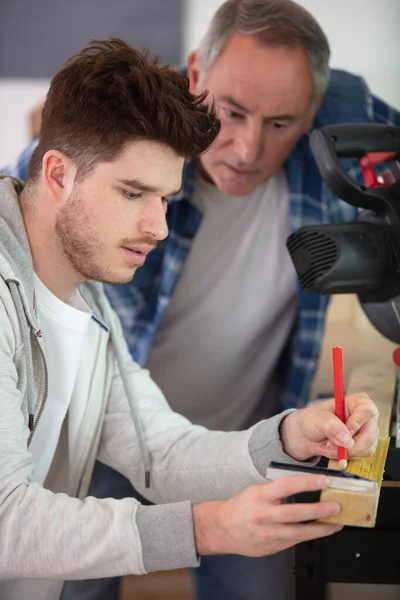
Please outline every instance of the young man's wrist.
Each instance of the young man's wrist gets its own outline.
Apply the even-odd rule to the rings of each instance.
[[[224,501],[211,501],[198,504],[194,504],[192,507],[193,523],[195,546],[198,556],[202,556],[220,554],[224,554],[223,543],[221,537],[221,506]]]
[[[303,461],[307,459],[303,454],[299,446],[298,441],[300,434],[299,428],[297,426],[298,414],[301,409],[290,413],[281,421],[279,428],[279,432],[283,451],[291,458],[297,461]]]

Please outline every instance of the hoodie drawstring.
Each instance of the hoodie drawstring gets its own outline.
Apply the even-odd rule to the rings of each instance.
[[[30,334],[31,336],[30,328],[25,315],[22,298],[20,294],[18,281],[8,280],[9,289],[16,309],[21,329],[23,339],[25,360],[26,365],[27,387],[28,417],[28,424],[30,431],[32,431],[34,420],[34,416],[36,404],[32,358],[31,339]]]
[[[130,408],[132,418],[138,438],[140,452],[145,472],[145,487],[150,488],[150,478],[151,464],[150,455],[146,443],[141,422],[135,408],[135,401],[126,376],[126,372],[123,366],[123,358],[119,346],[118,340],[114,340],[113,330],[111,330],[111,338],[120,374],[128,401]]]
[[[136,433],[138,438],[139,448],[143,466],[145,471],[145,487],[150,489],[150,481],[151,463],[150,454],[145,439],[142,424],[136,410],[136,404],[133,392],[126,375],[126,370],[124,367],[124,359],[120,347],[120,341],[115,338],[115,334],[112,328],[110,328],[111,339],[119,371],[130,409],[131,415],[134,425]],[[106,301],[103,305],[103,310],[105,319],[111,322],[112,318],[107,319],[107,315],[112,309]]]

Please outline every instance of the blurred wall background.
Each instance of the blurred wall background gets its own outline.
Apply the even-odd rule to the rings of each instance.
[[[30,137],[30,111],[43,101],[51,78],[69,56],[80,50],[92,38],[102,39],[117,36],[139,49],[147,46],[153,54],[158,54],[163,62],[179,64],[181,53],[183,4],[184,0],[77,0],[65,2],[55,0],[0,0],[0,168],[15,158],[28,142]]]
[[[164,60],[173,64],[184,63],[188,52],[197,46],[213,14],[221,4],[222,0],[102,0],[71,0],[67,3],[50,0],[0,0],[0,167],[12,161],[30,140],[30,112],[44,99],[50,78],[69,55],[81,49],[90,38],[117,35],[137,47],[147,46]],[[362,75],[374,93],[400,109],[400,36],[398,32],[400,20],[400,0],[326,0],[297,0],[317,18],[329,38],[332,51],[332,66]]]

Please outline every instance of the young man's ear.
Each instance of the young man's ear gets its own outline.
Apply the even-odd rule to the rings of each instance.
[[[64,154],[56,150],[50,150],[44,154],[42,161],[42,182],[45,188],[52,198],[57,201],[62,201],[68,198],[72,191],[76,173],[76,168],[70,159]]]
[[[198,55],[197,51],[194,51],[189,54],[188,59],[188,75],[190,92],[195,95],[199,95],[201,91],[199,82],[200,76],[199,64]]]

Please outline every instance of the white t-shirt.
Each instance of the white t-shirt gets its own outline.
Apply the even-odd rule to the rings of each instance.
[[[48,373],[48,392],[46,406],[32,440],[30,448],[35,466],[33,476],[33,481],[43,484],[49,470],[58,442],[63,421],[70,405],[72,395],[76,380],[83,344],[92,313],[79,292],[75,291],[68,305],[62,301],[48,290],[35,274],[34,281],[36,294],[39,322],[43,337],[43,343]]]
[[[197,174],[194,201],[203,213],[203,219],[193,242],[189,256],[158,332],[146,365],[173,408],[194,422],[215,429],[240,429],[257,418],[265,417],[276,410],[279,390],[274,375],[276,364],[288,339],[297,312],[297,276],[286,246],[286,239],[289,233],[289,207],[286,177],[283,170],[246,197],[227,196]]]

